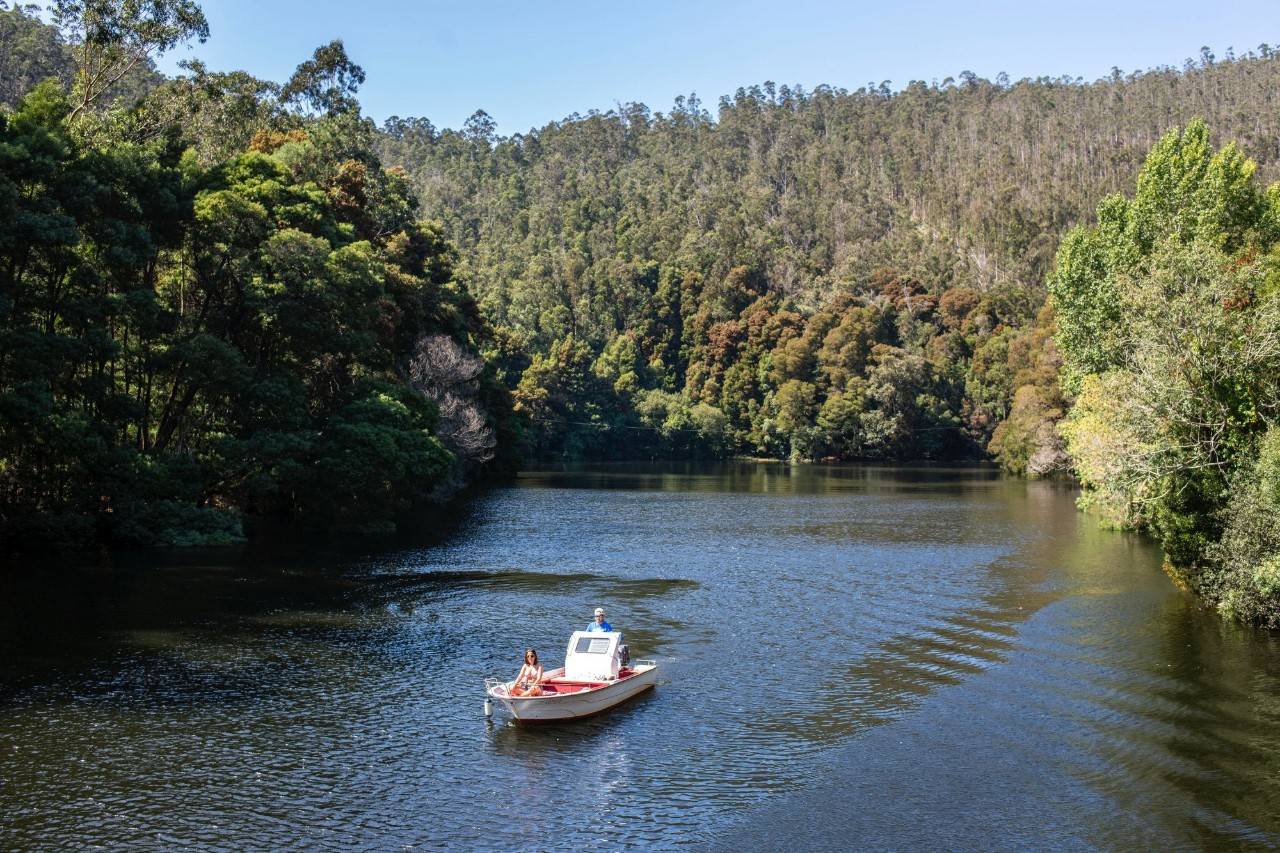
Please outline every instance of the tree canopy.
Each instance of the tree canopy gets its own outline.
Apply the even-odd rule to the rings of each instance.
[[[1216,161],[1204,163],[1215,197],[1188,198],[1182,209],[1201,212],[1179,229],[1238,228],[1241,150],[1257,157],[1262,173],[1275,174],[1280,126],[1267,107],[1280,61],[1268,47],[1226,63],[1211,58],[1090,82],[1056,78],[988,82],[973,75],[893,91],[882,85],[853,91],[763,85],[740,90],[710,110],[693,96],[657,113],[637,103],[501,138],[479,111],[462,130],[439,130],[426,119],[389,119],[376,142],[385,159],[404,168],[424,205],[439,215],[487,320],[526,356],[508,377],[521,407],[528,414],[532,453],[662,455],[689,452],[691,445],[654,425],[642,411],[678,411],[681,424],[695,405],[716,411],[716,433],[691,446],[716,446],[738,454],[841,458],[997,457],[1010,470],[1046,473],[1065,467],[1062,440],[1053,426],[1066,405],[1056,378],[1059,346],[1074,334],[1066,391],[1074,394],[1078,362],[1113,356],[1106,335],[1081,345],[1073,313],[1061,324],[1043,311],[1050,276],[1062,277],[1062,258],[1078,254],[1101,263],[1077,234],[1057,253],[1060,237],[1090,221],[1101,200],[1133,182],[1149,149],[1171,128],[1203,115],[1183,154],[1209,143],[1207,127],[1241,142]],[[535,392],[551,353],[586,349],[606,383],[592,388],[594,415],[556,418],[518,398]],[[1143,211],[1145,232],[1130,241],[1154,240],[1164,198],[1194,190],[1168,184],[1179,178],[1150,171],[1135,206]],[[1117,310],[1104,276],[1095,295],[1081,291],[1077,309],[1105,313]]]
[[[1215,151],[1202,121],[1168,133],[1149,153],[1132,197],[1110,196],[1099,205],[1097,226],[1077,229],[1064,240],[1050,285],[1064,365],[1063,383],[1078,396],[1062,428],[1068,449],[1091,503],[1112,523],[1146,527],[1161,541],[1172,569],[1228,611],[1280,626],[1280,590],[1270,572],[1280,551],[1269,477],[1273,479],[1275,435],[1280,434],[1280,289],[1275,285],[1280,257],[1280,186],[1265,190],[1255,181],[1256,167],[1233,143]]]
[[[412,381],[411,362],[438,378],[440,354],[469,363],[489,332],[455,273],[455,253],[436,226],[420,219],[418,203],[402,173],[382,167],[371,145],[373,130],[348,99],[362,77],[334,42],[295,74],[303,97],[325,102],[316,117],[280,108],[294,96],[289,89],[193,67],[190,76],[159,83],[134,104],[103,101],[99,95],[154,52],[208,32],[197,7],[187,3],[60,3],[55,14],[77,67],[70,87],[56,78],[33,86],[0,121],[0,512],[3,543],[103,540],[120,544],[197,544],[238,540],[246,520],[291,519],[314,527],[386,530],[412,503],[452,487],[490,460],[506,397],[487,373],[470,369],[461,386]]]

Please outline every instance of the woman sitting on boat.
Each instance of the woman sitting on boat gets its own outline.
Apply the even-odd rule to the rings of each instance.
[[[543,692],[540,684],[543,678],[543,669],[538,660],[537,652],[530,648],[525,651],[524,662],[516,679],[509,692],[512,696],[540,696]]]

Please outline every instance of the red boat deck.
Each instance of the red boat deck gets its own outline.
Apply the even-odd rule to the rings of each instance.
[[[561,677],[552,678],[540,684],[544,695],[553,694],[572,694],[604,687],[611,683],[617,683],[635,674],[635,670],[628,668],[619,669],[617,680],[612,682],[586,681],[579,681],[567,680]]]

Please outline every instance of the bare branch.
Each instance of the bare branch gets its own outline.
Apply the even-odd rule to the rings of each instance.
[[[408,370],[412,385],[436,404],[439,414],[437,433],[446,446],[460,458],[477,463],[487,462],[493,458],[497,442],[477,399],[478,379],[484,368],[483,360],[446,335],[430,335],[419,340]]]

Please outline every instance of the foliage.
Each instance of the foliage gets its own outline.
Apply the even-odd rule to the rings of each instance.
[[[335,114],[351,111],[358,108],[354,96],[365,80],[365,72],[349,59],[341,40],[335,40],[316,49],[312,58],[302,63],[281,91],[281,97],[286,102],[302,104],[316,112]]]
[[[412,504],[472,475],[491,457],[495,433],[510,434],[500,415],[506,398],[473,353],[489,336],[470,298],[454,276],[455,253],[434,225],[423,222],[404,175],[383,169],[370,144],[373,128],[353,109],[310,118],[286,111],[277,87],[237,75],[193,74],[158,86],[134,107],[98,102],[104,89],[151,54],[206,31],[198,8],[190,3],[66,3],[55,10],[65,32],[78,36],[76,79],[70,98],[56,80],[34,86],[10,115],[0,114],[0,543],[14,547],[41,538],[170,546],[225,543],[243,538],[242,521],[278,518],[331,529],[386,530]],[[295,76],[306,99],[333,83],[349,98],[359,77],[329,45]],[[447,352],[468,369],[451,384],[410,387],[410,363],[425,347]]]
[[[1132,202],[1120,196],[1107,197],[1097,209],[1097,228],[1078,228],[1063,240],[1049,287],[1057,309],[1058,346],[1065,355],[1064,378],[1068,390],[1077,391],[1082,377],[1121,365],[1129,356],[1127,317],[1122,309],[1122,276],[1143,276],[1159,244],[1202,244],[1232,255],[1248,243],[1268,245],[1276,239],[1276,222],[1260,189],[1253,180],[1256,165],[1244,157],[1233,143],[1214,154],[1205,122],[1196,120],[1180,133],[1170,132],[1152,150],[1138,177],[1137,192]]]
[[[1055,321],[1052,305],[1046,305],[1039,313],[1033,325],[1022,329],[1006,329],[992,335],[975,351],[969,372],[967,391],[985,417],[997,422],[987,449],[1004,468],[1013,473],[1035,476],[1045,476],[1069,470],[1071,464],[1058,427],[1067,407],[1059,379],[1061,363],[1053,337]],[[1000,407],[1004,401],[1009,401],[1007,410]]]
[[[605,455],[609,431],[620,424],[616,420],[616,400],[608,383],[592,370],[593,357],[589,347],[571,335],[554,344],[546,355],[538,354],[523,374],[514,395],[516,413],[537,425],[528,452],[541,457],[560,455],[578,457],[588,454]]]
[[[57,79],[65,85],[70,85],[75,68],[67,49],[58,31],[44,24],[39,17],[39,7],[32,4],[18,4],[11,6],[0,1],[0,107],[14,108],[24,95],[37,84],[49,78]]]
[[[210,32],[201,8],[192,0],[55,0],[51,5],[52,18],[72,47],[76,68],[71,89],[73,106],[69,118],[74,120],[139,67],[146,67],[153,58],[190,39],[206,40]]]
[[[1132,201],[1115,195],[1101,204],[1096,229],[1081,229],[1064,242],[1051,291],[1057,315],[1066,384],[1080,391],[1062,431],[1089,499],[1112,523],[1145,526],[1161,541],[1173,570],[1229,612],[1275,624],[1276,590],[1268,579],[1275,542],[1264,522],[1280,412],[1280,300],[1268,284],[1274,276],[1273,248],[1279,240],[1273,190],[1265,193],[1256,185],[1255,167],[1231,144],[1214,153],[1204,124],[1195,122],[1184,131],[1172,131],[1151,151]]]
[[[1224,514],[1224,531],[1220,542],[1210,549],[1210,561],[1200,583],[1214,598],[1221,601],[1223,610],[1234,616],[1263,624],[1272,628],[1280,627],[1280,428],[1271,427],[1261,439],[1255,464],[1239,478]]]
[[[1261,173],[1277,173],[1276,120],[1267,105],[1280,72],[1280,58],[1267,49],[1240,59],[1110,76],[1094,83],[1052,78],[993,83],[976,78],[849,91],[765,85],[740,90],[709,111],[695,98],[681,98],[665,113],[632,103],[502,138],[482,111],[459,130],[440,130],[423,118],[390,118],[375,142],[386,160],[403,166],[423,205],[440,214],[487,320],[531,359],[544,358],[571,335],[613,388],[585,406],[609,412],[583,434],[566,445],[555,420],[526,423],[532,452],[642,455],[678,453],[654,420],[672,401],[653,392],[678,395],[683,408],[705,403],[724,414],[726,451],[782,457],[897,458],[994,456],[1008,469],[1048,475],[1069,465],[1055,424],[1084,379],[1126,359],[1116,284],[1168,229],[1232,253],[1265,224],[1250,163],[1231,145],[1214,153],[1205,123],[1163,140],[1163,129],[1201,114],[1262,159]],[[1158,148],[1132,202],[1113,194],[1130,184],[1150,148]],[[1059,296],[1057,312],[1039,320],[1047,281]],[[540,360],[523,393],[533,392],[547,365]],[[1097,207],[1098,225],[1073,232]],[[1066,359],[1060,389],[1057,359]]]

